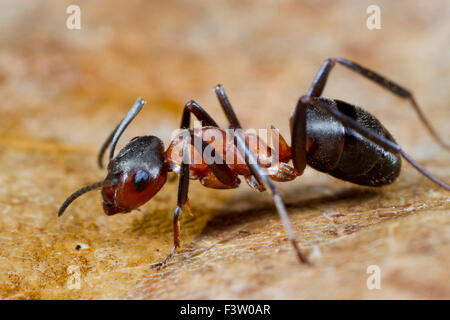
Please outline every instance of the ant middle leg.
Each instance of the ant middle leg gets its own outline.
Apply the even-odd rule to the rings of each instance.
[[[436,142],[446,149],[450,150],[450,145],[443,140],[431,124],[427,119],[410,91],[381,75],[354,62],[346,59],[334,57],[325,60],[315,78],[306,96],[317,97],[321,96],[327,81],[328,77],[336,62],[349,69],[374,82],[383,88],[404,99],[406,99],[415,110],[419,118]]]
[[[246,163],[254,177],[265,185],[270,189],[279,215],[288,234],[289,238],[298,258],[301,263],[307,263],[306,259],[303,255],[299,248],[295,234],[290,223],[285,205],[279,192],[275,185],[259,164],[256,156],[250,149],[242,133],[242,128],[239,121],[223,88],[221,85],[216,85],[215,91],[224,112],[229,120],[231,128],[237,129],[234,136],[234,142],[239,151],[244,158]]]

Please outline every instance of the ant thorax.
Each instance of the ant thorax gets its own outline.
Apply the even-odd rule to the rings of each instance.
[[[223,130],[219,128],[210,126],[200,128],[181,130],[173,139],[166,152],[166,160],[170,170],[179,173],[182,160],[183,145],[188,151],[188,157],[185,156],[185,163],[189,163],[189,175],[190,179],[199,180],[204,186],[212,188],[237,188],[240,182],[237,176],[239,175],[244,176],[250,186],[260,191],[266,190],[252,175],[241,154],[234,143],[234,129]],[[264,168],[266,172],[273,180],[280,181],[288,181],[292,180],[297,176],[295,170],[286,163],[290,160],[291,153],[290,148],[277,130],[273,128],[271,131],[272,141],[272,146],[268,146],[255,132],[244,132],[245,139],[251,151],[257,156],[259,164]],[[237,180],[236,185],[226,185],[220,182],[212,172],[209,166],[218,163],[225,163],[236,176]],[[202,149],[202,140],[208,145]],[[194,139],[194,135],[201,139]]]

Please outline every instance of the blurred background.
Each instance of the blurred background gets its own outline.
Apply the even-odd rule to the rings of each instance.
[[[447,141],[450,134],[450,3],[446,1],[271,1],[135,1],[39,1],[5,0],[0,2],[0,298],[269,298],[449,298],[449,239],[448,196],[407,166],[398,183],[381,191],[370,191],[309,171],[290,186],[282,185],[302,245],[322,258],[315,269],[298,268],[268,195],[255,194],[246,187],[236,191],[206,191],[193,182],[191,201],[195,214],[184,218],[183,235],[186,247],[170,267],[158,273],[147,267],[165,256],[171,245],[171,213],[175,204],[176,183],[171,183],[140,212],[108,219],[102,214],[99,196],[92,194],[75,202],[65,216],[57,221],[56,209],[69,193],[82,185],[102,179],[105,173],[96,168],[96,151],[138,96],[147,100],[148,104],[123,136],[122,143],[137,135],[155,134],[168,145],[172,131],[179,125],[183,105],[193,98],[222,124],[226,123],[212,90],[216,84],[223,83],[244,127],[268,128],[273,124],[288,138],[289,116],[299,97],[306,92],[325,58],[336,56],[353,60],[380,73],[412,90],[427,116]],[[450,159],[430,138],[407,103],[338,65],[331,75],[324,94],[363,106],[381,120],[403,147],[435,174],[448,180]],[[391,281],[380,291],[368,291],[365,286],[367,264],[386,263],[384,272]],[[72,31],[66,27],[68,5],[75,4],[81,8],[81,29]],[[381,29],[368,30],[366,7],[374,4],[380,6]],[[83,286],[75,290],[66,289],[71,264],[79,267]],[[433,270],[422,279],[414,277],[418,268]],[[395,240],[385,238],[396,228],[405,228]],[[333,220],[323,218],[324,214],[343,214]],[[84,250],[73,249],[81,243],[89,246]],[[249,262],[257,267],[249,273]]]

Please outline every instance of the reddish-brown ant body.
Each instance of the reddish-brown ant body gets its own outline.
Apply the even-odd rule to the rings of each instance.
[[[221,85],[216,86],[215,91],[232,129],[236,129],[232,143],[216,143],[212,140],[203,139],[205,133],[212,133],[216,136],[225,135],[223,131],[209,114],[194,101],[187,102],[182,115],[181,128],[189,133],[174,138],[166,151],[161,140],[154,136],[143,136],[134,138],[114,157],[115,147],[121,135],[146,102],[140,99],[110,135],[100,150],[98,161],[101,168],[103,154],[111,143],[110,158],[106,180],[82,188],[68,197],[57,214],[61,216],[71,202],[81,195],[91,190],[102,188],[104,212],[109,215],[133,210],[150,200],[164,185],[169,171],[179,173],[178,204],[174,212],[174,246],[165,261],[152,266],[165,266],[180,245],[179,226],[179,216],[188,201],[189,179],[199,179],[204,186],[212,188],[235,188],[239,186],[239,175],[244,176],[250,186],[260,191],[270,188],[277,210],[285,226],[291,242],[301,263],[307,261],[298,247],[295,235],[288,220],[286,208],[273,181],[290,181],[302,174],[307,164],[317,170],[356,184],[375,187],[392,183],[400,173],[402,157],[428,178],[449,191],[449,186],[430,174],[407,155],[395,141],[386,128],[373,116],[363,109],[339,100],[321,97],[329,74],[336,62],[371,80],[400,97],[409,101],[433,137],[444,147],[449,149],[426,119],[409,91],[374,72],[346,59],[330,58],[323,63],[308,93],[300,98],[291,116],[291,144],[290,148],[281,135],[277,139],[279,150],[279,163],[263,162],[264,156],[274,151],[262,143],[257,149],[249,145],[249,135],[242,132],[240,123]],[[228,164],[222,161],[193,163],[185,160],[185,156],[195,152],[201,153],[207,148],[212,148],[214,155],[220,159],[242,157],[245,162]],[[190,128],[191,112],[202,122],[203,127],[197,130]],[[286,164],[292,159],[293,167]]]

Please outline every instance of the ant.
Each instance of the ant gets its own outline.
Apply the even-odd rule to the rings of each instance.
[[[108,174],[104,180],[81,188],[68,197],[59,209],[58,216],[78,197],[91,190],[102,188],[103,208],[107,215],[130,212],[150,200],[164,186],[169,170],[179,174],[177,206],[173,215],[174,245],[166,259],[151,267],[161,267],[166,265],[180,245],[179,217],[184,207],[188,205],[188,194],[189,180],[198,179],[207,188],[237,188],[240,183],[239,175],[244,176],[249,185],[259,191],[270,189],[277,209],[300,263],[307,263],[307,259],[300,250],[281,196],[273,181],[290,181],[301,175],[307,164],[311,167],[334,177],[360,185],[375,187],[391,184],[399,175],[402,157],[425,176],[446,190],[450,190],[449,186],[429,173],[404,152],[381,122],[367,111],[346,102],[321,96],[331,71],[337,63],[372,81],[410,103],[429,132],[442,147],[450,149],[426,119],[410,91],[380,75],[354,62],[341,58],[330,58],[324,61],[307,94],[300,98],[290,118],[291,146],[279,135],[279,163],[261,163],[262,148],[251,148],[248,142],[249,134],[243,133],[241,125],[222,86],[215,86],[215,93],[230,124],[230,128],[235,130],[231,144],[219,144],[203,140],[200,135],[209,131],[222,136],[225,132],[205,110],[193,100],[189,101],[184,108],[180,127],[190,134],[175,137],[166,151],[161,140],[154,136],[134,137],[114,158],[114,150],[121,135],[146,102],[139,98],[129,112],[109,136],[99,152],[98,163],[101,168],[103,155],[110,144]],[[245,157],[244,165],[228,164],[218,161],[211,163],[190,164],[185,157],[191,151],[196,150],[201,154],[207,147],[213,147],[213,153],[220,158],[230,154],[234,157]],[[191,113],[202,122],[202,127],[196,132],[190,126]],[[291,159],[293,166],[287,164]]]

